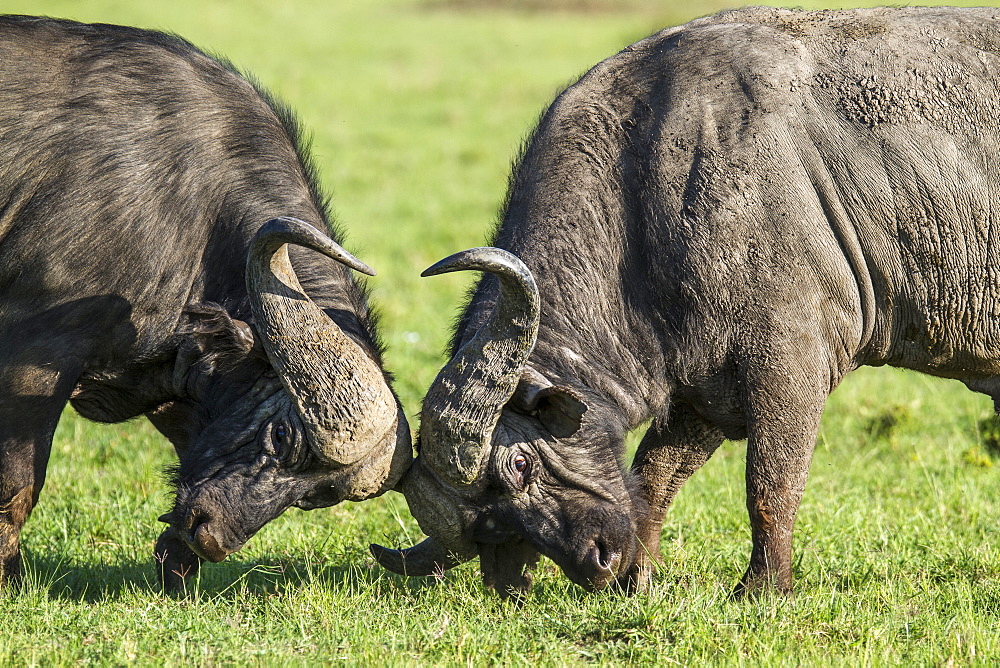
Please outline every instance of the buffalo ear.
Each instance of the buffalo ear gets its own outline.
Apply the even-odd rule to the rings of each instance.
[[[567,387],[559,386],[544,389],[538,393],[537,416],[548,431],[558,438],[566,438],[577,432],[581,425],[583,416],[587,410],[587,405],[578,395]]]
[[[264,354],[262,347],[249,324],[234,318],[220,305],[210,302],[189,304],[184,310],[189,322],[180,332],[187,336],[201,355],[214,363],[223,365],[235,363],[254,353]]]
[[[535,369],[527,366],[510,403],[516,410],[536,416],[550,433],[557,438],[565,438],[573,435],[580,428],[587,406],[584,400],[573,390],[566,386],[554,385]]]

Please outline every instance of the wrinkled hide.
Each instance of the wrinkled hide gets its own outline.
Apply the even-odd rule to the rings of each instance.
[[[515,255],[538,288],[537,339],[519,347],[492,322],[514,302],[503,290],[503,269],[470,265],[461,267],[485,272],[455,332],[453,355],[435,385],[477,383],[503,389],[497,404],[424,402],[419,455],[401,487],[428,540],[405,553],[410,562],[429,563],[424,554],[450,554],[454,563],[479,556],[488,586],[524,591],[531,548],[550,557],[576,582],[592,590],[615,584],[631,591],[645,586],[659,558],[660,530],[666,509],[681,486],[726,439],[747,439],[746,488],[753,547],[737,593],[791,588],[791,535],[826,397],[856,366],[889,364],[961,380],[973,389],[1000,399],[1000,333],[998,319],[1000,113],[1000,12],[992,9],[916,8],[811,12],[746,7],[655,34],[599,64],[559,96],[542,119],[517,165],[494,246]],[[622,471],[623,434],[648,425],[629,472]],[[399,553],[373,548],[382,565],[400,572]],[[476,468],[457,456],[476,442]]]
[[[333,241],[329,218],[292,115],[228,66],[210,58],[179,38],[130,28],[25,17],[0,17],[0,382],[0,582],[17,579],[20,569],[19,534],[41,491],[53,431],[67,400],[86,418],[112,423],[145,414],[175,445],[180,461],[173,475],[178,496],[155,550],[165,585],[180,589],[202,560],[222,560],[290,505],[306,509],[377,496],[395,485],[411,457],[408,427],[381,365],[381,349],[363,289],[350,271],[373,272]]]

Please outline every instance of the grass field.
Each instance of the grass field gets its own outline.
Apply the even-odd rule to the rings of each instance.
[[[953,383],[888,369],[864,369],[850,376],[829,402],[796,531],[796,596],[739,603],[727,599],[750,554],[743,491],[744,444],[730,442],[681,492],[664,528],[665,566],[648,596],[587,595],[543,561],[536,587],[521,608],[502,603],[482,591],[474,562],[436,579],[411,581],[382,572],[366,553],[369,540],[399,545],[421,536],[399,495],[307,513],[294,510],[270,524],[241,551],[220,565],[208,565],[185,600],[160,594],[149,557],[170,497],[159,472],[172,460],[172,448],[144,421],[100,427],[67,412],[59,427],[42,499],[23,535],[29,582],[21,593],[0,592],[0,665],[139,664],[520,664],[620,663],[789,665],[926,664],[993,664],[1000,661],[1000,431],[990,419],[991,403]],[[419,271],[448,253],[483,242],[502,198],[510,160],[537,116],[558,90],[601,59],[657,29],[737,3],[634,0],[427,0],[240,0],[145,2],[110,0],[3,0],[1,10],[174,30],[210,52],[224,54],[290,103],[312,134],[316,161],[352,250],[380,272],[373,283],[400,395],[411,415],[440,365],[449,327],[470,275],[420,280]]]

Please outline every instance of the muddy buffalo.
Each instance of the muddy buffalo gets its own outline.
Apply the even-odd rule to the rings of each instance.
[[[443,261],[426,273],[466,270],[486,271],[454,332],[452,360],[439,373],[423,404],[419,454],[402,483],[411,511],[430,538],[409,550],[372,549],[384,567],[418,576],[478,557],[486,584],[505,594],[525,590],[539,552],[552,558],[574,582],[594,590],[616,583],[630,589],[644,587],[658,558],[663,515],[677,491],[725,439],[747,439],[746,486],[753,549],[737,592],[792,588],[792,532],[826,397],[846,374],[861,365],[894,365],[963,381],[972,389],[1000,399],[1000,12],[994,9],[915,8],[820,12],[749,8],[719,14],[653,35],[599,64],[559,96],[543,117],[518,162],[493,248],[468,251]],[[630,470],[622,470],[623,436],[650,422]]]

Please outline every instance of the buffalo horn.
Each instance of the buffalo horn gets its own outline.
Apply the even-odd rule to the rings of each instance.
[[[387,548],[374,544],[370,545],[370,551],[380,565],[384,568],[398,574],[408,576],[426,576],[440,574],[462,563],[462,560],[457,558],[439,544],[432,538],[427,538],[415,546],[399,550]]]
[[[318,457],[329,464],[344,466],[356,462],[377,445],[395,437],[398,414],[397,405],[380,368],[355,341],[345,334],[335,322],[306,295],[295,274],[288,257],[288,243],[312,249],[365,274],[373,275],[374,271],[311,225],[295,218],[282,217],[268,221],[258,232],[252,243],[247,260],[247,286],[253,313],[265,349],[304,424],[308,441]]]
[[[464,270],[491,272],[499,281],[500,291],[496,304],[486,321],[443,368],[428,391],[423,404],[421,434],[422,454],[438,475],[452,484],[469,485],[478,478],[488,452],[492,434],[503,407],[517,387],[523,367],[534,346],[540,318],[539,293],[531,272],[515,255],[498,248],[473,248],[449,256],[424,271],[422,277]]]

